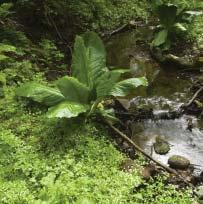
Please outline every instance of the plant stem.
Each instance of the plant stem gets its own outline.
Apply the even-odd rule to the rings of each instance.
[[[96,100],[93,104],[88,114],[87,115],[88,118],[96,109],[98,105],[101,101],[100,99],[98,100]]]

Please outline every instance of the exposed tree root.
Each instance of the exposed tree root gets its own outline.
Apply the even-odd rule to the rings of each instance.
[[[188,107],[193,103],[200,93],[201,92],[203,91],[203,87],[201,86],[195,93],[191,99],[187,104],[183,105],[184,108]]]

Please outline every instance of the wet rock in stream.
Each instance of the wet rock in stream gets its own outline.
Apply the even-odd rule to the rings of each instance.
[[[162,155],[166,154],[170,151],[170,147],[169,143],[162,138],[163,137],[158,136],[157,135],[156,140],[153,146],[154,146],[154,149],[157,154],[161,154]]]
[[[182,105],[188,103],[194,93],[203,85],[202,81],[203,77],[198,83],[195,83],[196,86],[191,88],[191,84],[195,84],[193,80],[197,78],[196,73],[198,73],[198,79],[199,77],[199,66],[196,72],[184,72],[173,64],[158,64],[151,58],[150,53],[146,48],[142,49],[142,45],[137,42],[137,38],[144,34],[142,30],[138,36],[134,31],[132,32],[126,32],[115,36],[108,42],[107,47],[109,54],[108,64],[113,67],[125,67],[132,71],[132,68],[135,69],[139,66],[146,70],[146,76],[149,82],[149,86],[145,88],[141,87],[126,98],[118,99],[113,105],[116,115],[124,124],[121,128],[124,132],[128,136],[147,153],[150,154],[153,146],[156,152],[163,152],[154,144],[155,136],[159,135],[163,136],[171,144],[169,153],[166,155],[154,154],[153,157],[162,163],[167,164],[168,158],[173,155],[182,155],[189,159],[192,164],[201,165],[203,161],[203,111],[198,102],[202,102],[202,92],[198,97],[190,106],[184,109]],[[117,138],[117,145],[128,155],[130,154],[126,152],[130,152],[134,155],[132,148],[123,141]],[[181,51],[185,50],[179,50],[176,54],[181,54],[175,60],[175,62],[186,55]],[[201,126],[193,125],[198,120],[202,124]],[[192,123],[186,119],[192,115]],[[149,35],[148,30],[144,35],[144,39]],[[202,57],[197,60],[202,62]],[[184,60],[182,64],[188,61]],[[131,59],[128,55],[132,55]],[[197,175],[197,179],[199,182],[199,178]]]
[[[176,111],[156,111],[153,116],[155,118],[153,119],[160,120],[169,120],[179,118],[181,116],[181,112],[178,110]]]
[[[171,156],[168,160],[168,164],[169,164],[171,168],[178,169],[182,169],[180,170],[187,169],[189,167],[190,163],[190,161],[186,158],[182,156],[176,155]]]

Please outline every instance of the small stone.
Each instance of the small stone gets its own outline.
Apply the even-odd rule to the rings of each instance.
[[[160,155],[167,154],[170,150],[170,148],[169,143],[160,137],[158,137],[160,136],[156,137],[156,142],[154,144],[154,149],[157,154],[162,154]]]
[[[202,200],[203,202],[203,186],[199,186],[196,191],[197,197],[198,195],[199,200]]]
[[[190,161],[186,158],[182,156],[176,155],[171,156],[168,160],[168,164],[169,164],[171,168],[178,169],[179,169],[183,170],[188,168],[190,164]]]

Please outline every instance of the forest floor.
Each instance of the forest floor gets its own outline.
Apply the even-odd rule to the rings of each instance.
[[[167,174],[160,175],[153,178],[146,182],[141,176],[140,169],[147,163],[142,156],[135,160],[136,167],[130,172],[125,172],[121,169],[121,165],[127,157],[118,150],[115,144],[111,139],[106,127],[93,122],[85,123],[78,120],[73,121],[61,120],[48,120],[46,117],[44,107],[24,101],[17,100],[14,93],[15,87],[8,86],[4,88],[5,97],[0,100],[0,118],[1,122],[0,133],[0,202],[3,203],[63,203],[82,203],[86,198],[91,203],[99,203],[103,204],[112,203],[154,203],[158,204],[167,203],[187,204],[196,203],[193,198],[191,189],[178,189],[173,185],[166,184]]]
[[[47,33],[42,29],[44,35],[41,39],[34,43],[26,37],[31,34],[25,34],[26,26],[20,31],[15,27],[16,23],[13,23],[10,19],[6,19],[2,26],[0,34],[0,107],[0,203],[5,204],[57,204],[70,203],[121,204],[119,203],[148,204],[193,204],[197,203],[192,191],[189,187],[181,189],[176,186],[167,183],[167,174],[163,173],[151,178],[147,182],[142,176],[140,171],[148,162],[140,155],[135,161],[135,167],[129,172],[123,171],[122,167],[123,161],[126,161],[127,156],[120,151],[112,139],[107,127],[92,121],[85,123],[79,120],[51,120],[46,118],[46,108],[38,104],[25,100],[21,100],[15,96],[15,89],[22,83],[28,81],[36,81],[44,83],[68,72],[66,60],[63,53],[59,50],[53,41],[45,39]],[[134,16],[134,12],[138,12],[140,17],[148,14],[147,8],[138,2],[143,9],[131,8],[134,1],[125,1],[131,13],[129,14],[123,7],[118,9],[112,6],[116,11],[113,16],[113,20],[105,21],[109,12],[108,5],[104,11],[99,7],[103,16],[91,24],[90,29],[99,30],[100,25],[104,31],[108,26],[110,21],[110,31],[120,26],[121,19],[124,19],[122,23],[126,23]],[[2,49],[9,50],[5,61],[2,57]],[[21,9],[35,8],[36,7],[27,5]],[[56,21],[58,17],[63,20],[63,16],[54,16]],[[84,17],[91,16],[87,13],[83,13]],[[36,31],[38,24],[34,27],[31,20],[31,24]],[[55,33],[53,26],[49,30]],[[203,21],[198,21],[197,24],[201,23]],[[87,22],[83,23],[86,27]],[[198,35],[202,33],[197,31]],[[35,20],[39,18],[32,18]]]

